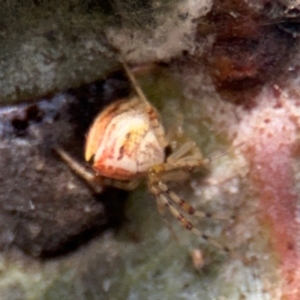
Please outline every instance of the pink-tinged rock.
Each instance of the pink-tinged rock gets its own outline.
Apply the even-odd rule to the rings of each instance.
[[[282,299],[295,300],[300,298],[300,292],[299,221],[298,223],[299,207],[297,203],[297,194],[295,188],[296,183],[295,174],[295,160],[294,155],[297,142],[297,132],[299,129],[297,119],[297,110],[294,99],[290,99],[286,93],[275,93],[275,89],[269,88],[261,94],[258,100],[259,105],[250,112],[249,116],[243,120],[240,133],[244,140],[247,146],[247,157],[250,163],[250,185],[252,183],[258,194],[260,220],[262,225],[266,227],[269,232],[271,241],[272,248],[271,252],[278,264],[278,268],[282,282]]]

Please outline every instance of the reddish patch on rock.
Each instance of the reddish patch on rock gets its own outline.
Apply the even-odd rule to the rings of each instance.
[[[250,127],[249,133],[251,137],[247,143],[249,147],[247,153],[250,164],[250,177],[253,181],[254,185],[258,192],[258,198],[261,210],[261,221],[263,225],[268,226],[272,244],[275,253],[279,260],[279,268],[283,279],[282,288],[283,299],[294,300],[300,299],[300,264],[298,234],[299,236],[299,224],[297,221],[297,196],[294,189],[295,184],[295,180],[293,172],[293,154],[295,146],[297,128],[296,124],[292,122],[286,110],[280,105],[270,107],[270,105],[256,110],[246,126]]]
[[[267,12],[272,11],[272,5],[277,6],[265,0],[261,0],[254,2],[241,0],[237,1],[233,0],[227,1],[216,0],[212,11],[207,15],[206,22],[201,22],[198,27],[198,38],[200,41],[203,36],[214,32],[214,41],[208,55],[205,60],[215,85],[218,90],[226,100],[250,107],[254,106],[253,100],[260,91],[263,85],[282,69],[282,64],[286,62],[287,56],[290,51],[293,40],[285,31],[278,29],[277,22],[271,19]],[[278,17],[280,17],[280,10],[278,9]]]

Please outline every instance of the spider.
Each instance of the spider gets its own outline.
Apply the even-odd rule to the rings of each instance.
[[[222,245],[198,229],[194,227],[193,223],[186,218],[185,214],[202,218],[211,218],[228,219],[228,217],[196,210],[169,188],[168,182],[184,180],[196,169],[209,163],[211,159],[202,157],[201,152],[194,142],[187,142],[166,157],[165,150],[169,143],[159,114],[147,99],[129,67],[122,58],[125,71],[135,90],[136,95],[128,99],[121,99],[109,105],[98,114],[91,127],[87,136],[85,148],[85,160],[91,165],[92,169],[87,169],[75,160],[64,150],[57,146],[55,150],[77,175],[84,179],[97,193],[101,193],[106,185],[128,190],[136,189],[142,178],[146,178],[149,191],[155,196],[159,212],[164,215],[164,208],[167,207],[173,216],[187,229],[216,247],[226,252],[232,252],[229,248]]]

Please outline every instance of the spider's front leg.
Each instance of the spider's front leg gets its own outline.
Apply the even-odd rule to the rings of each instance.
[[[92,170],[87,168],[83,165],[78,162],[59,146],[56,146],[54,149],[60,157],[70,168],[74,173],[85,181],[91,188],[96,194],[101,194],[106,186],[110,186],[124,190],[130,191],[135,189],[140,183],[140,179],[133,180],[129,181],[124,181],[115,180],[98,175]]]
[[[154,166],[159,172],[161,171],[168,172],[174,170],[187,170],[189,171],[197,167],[201,167],[207,165],[212,159],[203,158],[202,154],[199,148],[194,141],[190,141],[185,143],[180,147],[173,152],[172,154],[167,157],[166,162],[160,166]]]
[[[78,162],[65,151],[65,150],[58,146],[57,145],[54,149],[55,151],[60,157],[70,168],[74,173],[85,181],[96,194],[102,193],[104,184],[103,183],[103,177],[97,176],[96,177],[94,173],[92,170],[88,169],[84,166]]]

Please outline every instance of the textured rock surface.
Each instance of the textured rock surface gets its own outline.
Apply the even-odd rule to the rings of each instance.
[[[10,37],[7,26],[1,27],[1,37],[6,41],[1,62],[9,72],[2,81],[7,80],[1,101],[5,102],[33,98],[36,102],[2,108],[0,127],[0,216],[0,244],[2,251],[0,262],[0,299],[13,299],[204,299],[299,299],[299,244],[298,240],[299,208],[298,190],[299,164],[299,68],[297,8],[295,1],[228,1],[215,1],[214,6],[208,1],[182,1],[172,5],[166,0],[156,10],[151,1],[142,5],[136,2],[115,1],[113,6],[97,6],[93,0],[82,6],[79,1],[58,4],[54,19],[48,15],[37,22],[26,16],[24,8],[15,15],[16,2],[6,2],[6,9],[27,24]],[[94,82],[119,66],[114,57],[106,53],[107,37],[116,48],[122,46],[128,60],[133,63],[145,63],[134,70],[150,100],[160,111],[167,129],[172,133],[175,147],[191,139],[195,140],[206,157],[216,157],[202,172],[195,174],[187,181],[171,185],[178,194],[199,209],[236,216],[235,220],[193,220],[198,228],[236,251],[235,256],[224,255],[183,228],[167,214],[170,232],[158,213],[154,202],[144,185],[129,194],[111,190],[97,197],[59,159],[52,151],[53,144],[59,143],[75,157],[81,160],[85,132],[97,112],[107,103],[118,96],[128,93],[128,84],[121,73],[115,73],[105,82]],[[48,43],[68,48],[78,53],[62,59],[62,71],[40,67],[41,72],[25,72],[24,62],[43,61],[46,53],[51,52],[49,63],[58,66],[59,56]],[[194,249],[201,249],[205,265],[199,270],[193,265],[191,254]],[[17,51],[39,54],[28,59],[20,54],[20,73],[15,63]],[[42,44],[47,41],[47,51],[42,47],[27,47],[32,41],[32,33]],[[34,12],[44,8],[42,2],[36,1],[27,9]],[[64,22],[58,23],[56,18],[67,23],[72,33],[69,40],[65,38]],[[105,16],[105,25],[97,27],[97,16]],[[52,94],[62,92],[51,99],[39,100],[41,95]],[[37,24],[46,24],[52,31],[47,35]],[[105,53],[98,59],[108,63],[98,65],[97,53]],[[123,221],[117,232],[109,229]],[[91,25],[81,32],[84,21]],[[77,49],[82,41],[89,47]],[[6,14],[2,20],[9,22],[10,14]],[[24,84],[16,88],[21,77]],[[165,63],[161,66],[153,65],[158,61]],[[277,53],[272,50],[278,42]],[[218,155],[229,149],[227,155]],[[92,49],[90,54],[82,49]],[[188,8],[194,10],[186,15]],[[84,10],[89,18],[83,17]]]

